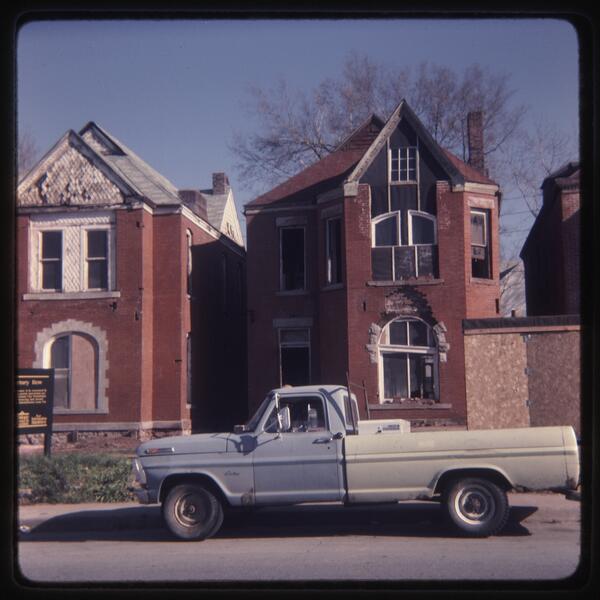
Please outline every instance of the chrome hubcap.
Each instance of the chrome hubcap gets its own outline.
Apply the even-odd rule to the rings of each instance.
[[[191,527],[196,525],[205,521],[206,517],[206,507],[204,499],[198,494],[188,494],[178,499],[175,505],[175,517],[179,524],[186,527]]]
[[[495,508],[495,502],[493,497],[488,490],[481,486],[471,486],[460,491],[457,495],[455,501],[455,507],[457,515],[465,522],[473,524],[479,524],[489,519],[494,514]]]

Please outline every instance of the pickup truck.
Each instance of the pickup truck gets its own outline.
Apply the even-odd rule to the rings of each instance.
[[[270,392],[249,421],[228,433],[197,434],[159,438],[140,444],[132,463],[130,487],[142,504],[161,503],[163,518],[168,528],[176,537],[186,540],[201,540],[212,536],[220,529],[226,508],[257,507],[315,502],[338,502],[343,505],[398,502],[405,500],[431,500],[441,502],[446,518],[458,531],[471,536],[486,536],[498,534],[508,521],[509,507],[506,492],[510,490],[549,490],[565,492],[578,486],[579,460],[577,442],[573,428],[568,426],[522,428],[517,429],[411,432],[409,422],[404,420],[359,420],[356,398],[346,387],[330,385],[279,388]]]

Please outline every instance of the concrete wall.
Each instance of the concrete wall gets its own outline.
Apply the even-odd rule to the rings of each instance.
[[[491,429],[507,427],[570,425],[580,434],[580,330],[578,325],[546,325],[535,327],[495,328],[465,330],[465,350],[468,429]]]

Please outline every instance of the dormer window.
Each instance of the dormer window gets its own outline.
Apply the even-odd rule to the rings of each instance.
[[[405,147],[394,148],[390,150],[390,181],[393,183],[416,183],[418,178],[417,171],[417,146],[403,146]]]

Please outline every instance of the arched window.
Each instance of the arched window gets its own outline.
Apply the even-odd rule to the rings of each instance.
[[[55,369],[54,404],[55,409],[78,412],[95,411],[98,407],[98,348],[96,342],[89,335],[74,332],[58,336],[50,341],[47,356],[48,367]]]
[[[400,318],[392,321],[383,328],[379,342],[378,354],[380,402],[400,402],[410,399],[436,400],[438,396],[438,353],[432,328],[423,321],[415,318]]]

